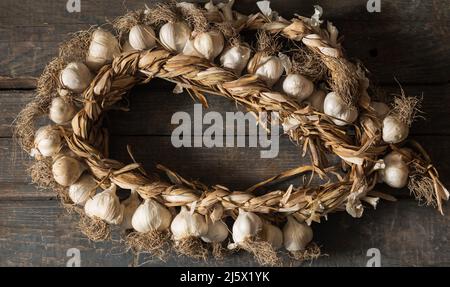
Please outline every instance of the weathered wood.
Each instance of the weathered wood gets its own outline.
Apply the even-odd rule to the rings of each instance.
[[[437,83],[448,82],[449,56],[446,50],[450,43],[449,24],[450,19],[448,1],[394,1],[383,4],[382,13],[369,13],[366,9],[366,2],[346,0],[337,2],[329,1],[321,3],[325,11],[324,17],[337,25],[346,40],[344,44],[350,56],[361,59],[379,81],[392,83],[395,75],[401,82],[416,83]],[[111,3],[111,1],[83,1],[81,13],[67,13],[64,1],[28,1],[26,3],[10,0],[0,2],[0,8],[2,12],[0,32],[0,50],[5,57],[0,61],[0,76],[6,77],[0,83],[2,88],[13,87],[21,88],[22,83],[14,79],[18,77],[37,77],[47,62],[57,54],[57,44],[66,39],[69,34],[96,24],[103,24],[106,19],[111,20],[125,12],[126,8],[133,9],[143,7],[142,1],[132,1]],[[291,16],[294,12],[311,16],[313,7],[318,1],[272,1],[273,8],[278,10],[283,15]],[[258,11],[253,1],[238,1],[237,9],[248,13]],[[12,78],[11,82],[6,80]]]
[[[381,251],[381,266],[441,266],[450,264],[450,250],[448,246],[448,238],[450,222],[450,215],[441,216],[432,208],[418,207],[416,202],[406,200],[395,203],[382,203],[376,211],[367,209],[362,219],[354,219],[342,212],[330,215],[327,222],[313,225],[314,239],[322,248],[322,252],[326,255],[313,262],[311,266],[364,266],[373,255],[367,257],[367,249],[376,248]],[[65,266],[70,257],[66,257],[69,248],[79,248],[81,257],[81,266],[135,266],[141,264],[145,266],[251,266],[255,264],[247,254],[235,254],[220,262],[212,260],[208,263],[192,261],[183,257],[172,257],[166,262],[151,259],[143,254],[136,259],[118,242],[120,235],[118,231],[113,233],[114,242],[91,243],[76,228],[76,216],[65,215],[63,210],[56,201],[0,201],[0,266]],[[309,266],[309,262],[302,264]]]

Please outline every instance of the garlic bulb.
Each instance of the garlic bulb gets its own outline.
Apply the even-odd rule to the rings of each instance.
[[[168,229],[172,220],[172,216],[169,210],[155,200],[153,199],[146,199],[136,210],[132,218],[132,226],[136,231],[144,233],[152,231],[162,231]]]
[[[409,132],[409,128],[408,125],[395,117],[391,115],[390,115],[383,119],[382,139],[387,143],[398,143],[404,140],[408,137]]]
[[[326,94],[325,91],[321,90],[317,90],[313,92],[311,96],[309,96],[307,100],[305,102],[312,106],[314,110],[319,112],[323,112],[324,102]]]
[[[299,101],[302,101],[309,97],[313,93],[314,89],[314,85],[312,81],[303,76],[299,74],[288,74],[284,80],[282,86],[284,92],[288,95],[294,98]]]
[[[409,168],[405,160],[403,155],[398,152],[394,151],[384,157],[383,162],[384,160],[384,169],[380,170],[381,177],[383,181],[388,185],[394,188],[401,188],[407,185],[409,173]]]
[[[132,222],[132,218],[136,210],[139,206],[141,202],[139,195],[135,190],[131,190],[130,196],[121,203],[123,207],[124,211],[123,212],[123,220],[121,224],[121,228],[126,230],[131,229],[133,229]]]
[[[313,232],[310,226],[303,222],[303,223],[298,222],[293,216],[287,216],[287,222],[283,228],[283,232],[284,244],[285,249],[292,252],[304,250],[308,244],[312,241],[313,237]]]
[[[195,36],[194,41],[194,47],[198,53],[208,60],[213,60],[222,52],[224,45],[224,38],[221,32],[212,30],[214,31],[202,32]]]
[[[343,126],[347,124],[355,121],[358,115],[357,109],[354,107],[348,107],[338,95],[334,92],[331,92],[326,95],[324,102],[324,113],[332,117],[332,121],[339,126]]]
[[[248,69],[249,73],[253,73],[258,76],[271,88],[279,79],[283,73],[284,69],[281,61],[278,57],[274,56],[254,56],[250,61],[248,65]]]
[[[228,228],[226,224],[222,221],[220,220],[213,222],[210,219],[208,222],[208,232],[203,236],[201,238],[203,241],[208,243],[215,242],[223,242],[228,236]]]
[[[89,48],[86,59],[86,64],[91,70],[96,71],[105,65],[112,62],[112,59],[120,54],[120,47],[118,42],[116,38],[109,32],[101,29],[97,29],[97,30],[93,32]]]
[[[120,224],[123,219],[123,207],[120,203],[118,196],[116,194],[116,185],[112,184],[109,188],[100,193],[96,194],[93,198],[88,200],[85,204],[85,212],[89,217],[94,218],[98,218],[110,224]]]
[[[145,25],[135,25],[130,29],[129,36],[129,42],[131,46],[132,47],[137,50],[142,50],[149,49],[153,48],[156,44],[156,39],[154,30],[149,26]]]
[[[184,205],[181,210],[173,220],[170,227],[175,240],[180,240],[185,239],[189,237],[198,237],[205,236],[208,231],[208,225],[204,217],[196,212],[192,212],[188,211]]]
[[[190,56],[200,57],[204,57],[195,49],[194,43],[194,39],[188,39],[183,49],[182,54]]]
[[[281,230],[281,229],[276,226],[266,222],[263,224],[262,231],[262,239],[270,243],[272,247],[276,250],[282,247],[283,243],[283,234]]]
[[[94,194],[97,187],[97,184],[94,179],[92,175],[85,173],[74,183],[69,187],[69,196],[74,204],[82,205],[83,206],[90,197]]]
[[[371,102],[370,105],[374,110],[376,115],[381,119],[383,119],[386,117],[390,110],[388,105],[382,102]]]
[[[235,45],[237,46],[232,46],[225,49],[220,58],[220,62],[222,67],[227,68],[233,71],[237,75],[241,75],[242,71],[246,66],[250,58],[251,54],[251,50],[249,47],[242,45]]]
[[[85,169],[81,162],[74,158],[64,155],[57,158],[54,162],[52,166],[52,173],[54,178],[57,183],[63,186],[70,186],[78,180]]]
[[[66,124],[72,120],[76,113],[77,112],[75,106],[71,103],[67,101],[60,97],[57,97],[52,100],[49,110],[49,118],[54,122],[57,124]]]
[[[60,82],[64,87],[77,93],[81,93],[88,87],[93,77],[88,67],[84,64],[80,62],[72,62],[67,65],[60,73]]]
[[[159,37],[161,44],[168,50],[180,53],[184,50],[183,49],[190,37],[191,32],[192,32],[188,25],[184,22],[177,22],[173,23],[169,22],[160,27]]]
[[[61,147],[61,138],[62,138],[60,130],[53,126],[50,125],[39,128],[36,132],[34,140],[34,147],[38,150],[41,155],[45,157],[52,156],[60,151]]]
[[[252,212],[247,212],[241,209],[240,208],[239,214],[234,223],[232,228],[233,236],[232,234],[233,241],[237,244],[243,243],[248,240],[252,240],[261,232],[263,224],[259,216]]]

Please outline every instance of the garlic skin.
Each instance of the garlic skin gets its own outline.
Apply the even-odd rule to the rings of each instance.
[[[181,210],[173,220],[170,226],[171,231],[173,235],[174,240],[178,241],[184,239],[191,237],[201,237],[206,235],[208,231],[208,224],[203,216],[195,212],[191,213],[184,205]]]
[[[407,138],[409,134],[409,129],[408,125],[404,123],[395,117],[391,115],[390,115],[383,119],[382,139],[387,143],[397,143],[401,142]]]
[[[221,66],[228,69],[232,70],[235,74],[239,76],[242,72],[246,66],[250,58],[251,54],[251,50],[249,47],[242,45],[232,46],[225,49],[221,55],[220,60]]]
[[[154,30],[149,26],[145,25],[135,25],[130,29],[129,36],[129,40],[130,46],[137,50],[144,50],[153,48],[156,44],[156,38]]]
[[[233,241],[237,244],[243,243],[248,240],[253,240],[261,231],[263,227],[263,223],[259,216],[252,212],[247,212],[241,209],[240,208],[239,214],[234,223],[232,229],[232,235]]]
[[[85,169],[81,162],[74,158],[64,155],[57,158],[54,162],[52,166],[52,173],[54,178],[57,183],[63,186],[69,186],[73,184],[78,180]]]
[[[70,122],[77,112],[75,106],[71,103],[65,100],[61,97],[57,97],[52,100],[49,110],[49,117],[54,123],[59,124],[66,124]]]
[[[93,77],[88,67],[84,64],[80,62],[71,62],[61,71],[60,76],[60,81],[63,86],[68,89],[74,92],[79,93],[83,92],[89,85]]]
[[[198,53],[207,59],[211,61],[219,55],[222,51],[224,47],[224,38],[221,32],[217,31],[210,31],[206,32],[203,32],[195,36],[194,41],[194,47]]]
[[[376,101],[372,102],[371,101],[370,105],[374,110],[378,118],[383,119],[386,117],[390,110],[388,105],[382,102],[374,102]]]
[[[358,115],[357,109],[354,107],[348,107],[338,95],[334,92],[331,92],[326,95],[324,102],[324,113],[332,117],[331,119],[336,125],[340,126],[344,126],[355,121]]]
[[[283,228],[283,232],[284,244],[285,249],[291,252],[300,251],[305,249],[308,244],[312,241],[313,237],[313,233],[312,228],[305,223],[301,223],[292,216],[288,216],[287,221]]]
[[[121,223],[123,219],[123,211],[124,207],[120,203],[118,196],[116,194],[116,185],[112,184],[109,188],[100,193],[96,194],[92,199],[87,200],[85,207],[85,211],[86,215],[92,218],[98,218],[110,224],[115,224],[117,225]]]
[[[306,103],[313,107],[314,110],[318,112],[322,112],[323,114],[324,102],[326,96],[326,92],[322,90],[317,90],[313,92],[311,96],[309,96],[307,100],[304,102]]]
[[[58,129],[50,125],[39,128],[36,132],[34,140],[34,147],[38,150],[41,155],[45,157],[52,156],[60,151],[62,138],[61,133]]]
[[[111,63],[114,57],[120,55],[120,47],[118,42],[114,35],[109,32],[102,29],[98,29],[93,32],[90,45],[88,51],[86,59],[86,63],[89,68],[94,71],[98,70],[105,65]]]
[[[254,74],[261,78],[267,85],[268,87],[272,87],[280,78],[283,73],[284,69],[281,61],[278,57],[274,56],[263,56],[261,57],[253,57],[250,61],[248,65],[248,69],[250,73],[252,73],[251,68],[252,66],[257,67]]]
[[[146,199],[136,210],[132,218],[132,225],[135,230],[142,233],[146,233],[152,231],[163,231],[168,229],[170,225],[172,220],[172,216],[169,210],[153,199]]]
[[[69,196],[74,204],[84,206],[86,202],[91,196],[93,194],[95,194],[95,191],[97,187],[97,184],[94,179],[93,176],[87,173],[84,173],[78,180],[69,187]]]
[[[402,188],[406,186],[408,182],[409,176],[409,168],[403,157],[405,157],[398,152],[394,151],[384,157],[383,162],[384,160],[384,169],[380,170],[381,177],[383,181],[388,185],[394,188]]]
[[[188,25],[184,22],[179,22],[171,23],[173,22],[168,22],[161,27],[159,33],[159,39],[162,45],[167,49],[171,51],[180,53],[183,52],[184,47],[189,39],[192,32]]]
[[[262,239],[265,241],[269,242],[274,249],[275,251],[283,246],[283,234],[281,230],[281,229],[276,226],[266,222],[263,224],[262,233]]]
[[[306,99],[313,93],[314,89],[314,85],[312,81],[303,76],[299,74],[289,74],[284,80],[282,86],[284,92],[288,95],[294,98],[298,101],[302,101]]]
[[[208,231],[205,235],[201,237],[202,240],[207,243],[211,243],[213,242],[217,243],[225,241],[228,237],[228,228],[226,224],[222,221],[220,220],[213,222],[210,219],[208,222]]]
[[[125,230],[133,229],[132,222],[132,218],[136,210],[139,206],[141,203],[138,192],[134,191],[136,190],[131,190],[130,196],[121,203],[123,207],[123,219],[121,224],[121,228]]]

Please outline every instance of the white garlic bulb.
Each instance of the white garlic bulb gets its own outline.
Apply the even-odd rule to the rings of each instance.
[[[69,196],[74,204],[82,205],[83,206],[90,197],[95,194],[95,191],[97,187],[97,184],[92,175],[87,173],[84,173],[76,182],[70,185],[69,190]]]
[[[326,95],[324,102],[324,113],[332,117],[332,121],[339,126],[343,126],[353,122],[357,119],[358,113],[356,108],[347,106],[343,101],[341,97],[334,92],[331,92]]]
[[[283,234],[281,230],[281,229],[276,226],[266,222],[263,224],[262,231],[262,239],[265,241],[270,243],[272,247],[276,250],[282,247],[283,243]]]
[[[408,125],[395,117],[391,115],[388,116],[383,119],[382,139],[387,143],[398,143],[404,140],[408,137],[409,132],[409,128]]]
[[[323,90],[317,90],[313,92],[311,96],[309,96],[307,100],[305,102],[312,106],[314,110],[319,112],[323,112],[324,102],[326,94],[327,93]]]
[[[284,69],[281,61],[278,57],[274,56],[265,56],[259,57],[253,57],[250,61],[248,65],[248,69],[250,73],[254,72],[254,74],[261,78],[269,87],[272,87],[280,78],[283,73]],[[256,67],[256,71],[252,71],[250,67]]]
[[[377,102],[375,101],[370,103],[370,106],[374,109],[375,113],[380,119],[384,119],[386,117],[390,110],[388,105],[382,102]]]
[[[41,155],[45,157],[52,156],[60,151],[61,147],[61,140],[62,138],[60,130],[53,126],[50,125],[39,128],[36,132],[34,140],[34,146]]]
[[[170,227],[172,233],[175,240],[180,240],[185,239],[191,237],[200,237],[206,235],[208,231],[208,225],[205,219],[205,217],[195,212],[190,213],[185,206],[183,206],[180,211],[175,217],[172,222]]]
[[[52,166],[52,173],[54,178],[57,183],[63,186],[70,186],[78,180],[85,169],[81,162],[74,158],[64,155],[57,158],[54,162]]]
[[[170,211],[165,207],[153,199],[146,199],[136,210],[132,218],[132,226],[136,231],[144,233],[152,231],[163,231],[169,228],[172,218]]]
[[[132,229],[133,229],[132,222],[132,218],[136,210],[139,206],[141,203],[138,192],[134,190],[131,190],[130,194],[131,195],[127,198],[121,203],[123,207],[123,219],[121,224],[121,228],[125,230]]]
[[[130,29],[129,36],[129,42],[131,46],[132,47],[137,50],[144,50],[153,48],[156,44],[156,38],[154,30],[149,26],[145,25],[135,25]]]
[[[109,32],[102,29],[98,29],[93,32],[89,48],[86,59],[86,64],[91,70],[96,71],[106,64],[111,63],[114,57],[120,55],[120,47],[118,42],[114,35]]]
[[[183,51],[184,47],[189,39],[192,31],[188,25],[184,22],[168,22],[161,27],[159,33],[159,38],[162,45],[168,50],[180,53]]]
[[[394,188],[400,188],[404,187],[408,183],[409,169],[408,165],[405,161],[404,156],[398,152],[394,151],[384,157],[383,162],[384,160],[384,168],[380,170],[381,177],[383,181],[388,185]]]
[[[71,102],[67,101],[61,97],[57,97],[52,100],[49,110],[49,118],[54,122],[57,124],[66,124],[70,122],[77,112],[75,107]]]
[[[224,38],[221,32],[212,30],[214,31],[202,32],[195,36],[194,41],[194,47],[198,53],[207,59],[212,61],[222,52],[224,45]]]
[[[299,101],[302,101],[306,99],[313,93],[314,89],[314,85],[312,81],[303,76],[299,74],[288,74],[284,80],[282,86],[284,92],[288,95],[294,98]]]
[[[98,218],[110,224],[120,224],[123,219],[123,211],[124,207],[120,203],[118,196],[116,194],[116,185],[112,184],[109,188],[97,194],[92,198],[88,200],[85,204],[85,211],[86,215],[92,218]]]
[[[304,250],[308,244],[312,241],[313,237],[313,232],[310,226],[303,222],[301,223],[292,216],[288,216],[287,221],[283,228],[283,232],[284,244],[285,249],[292,252]]]
[[[226,224],[222,221],[220,220],[213,222],[210,219],[208,222],[208,232],[203,236],[201,238],[203,241],[208,243],[215,242],[223,242],[228,236],[228,228]]]
[[[200,57],[204,57],[195,49],[194,43],[194,39],[188,39],[183,49],[182,54],[190,56]]]
[[[222,67],[227,68],[233,71],[237,75],[241,75],[242,71],[246,66],[250,58],[251,54],[251,50],[249,47],[242,45],[237,45],[235,46],[231,46],[224,50],[220,58],[220,62]]]
[[[83,92],[89,85],[93,77],[88,67],[84,63],[78,62],[72,62],[67,65],[60,73],[60,81],[63,86],[68,89],[74,92],[79,93]]]
[[[241,209],[240,208],[239,214],[235,221],[233,225],[232,231],[232,235],[233,241],[237,244],[243,243],[248,240],[253,240],[261,232],[263,224],[259,216],[252,212],[247,212]]]

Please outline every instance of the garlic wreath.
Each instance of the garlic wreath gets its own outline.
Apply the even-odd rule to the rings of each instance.
[[[170,228],[175,241],[186,239],[190,237],[201,237],[206,235],[208,231],[208,224],[205,219],[205,217],[199,214],[194,211],[189,211],[186,206],[182,206],[180,212],[176,215],[171,224]]]
[[[109,32],[99,28],[93,32],[91,40],[86,59],[86,63],[89,68],[94,71],[98,70],[103,66],[107,64],[111,63],[114,57],[120,55],[120,47],[118,42],[114,35]]]
[[[90,199],[85,203],[85,211],[86,215],[94,219],[97,218],[105,221],[110,224],[120,224],[123,219],[123,211],[124,207],[120,203],[118,196],[116,194],[116,185],[112,184],[109,188],[97,194]]]
[[[73,203],[83,206],[90,197],[95,194],[96,188],[97,188],[97,184],[92,175],[88,173],[84,173],[76,182],[70,185],[69,190],[69,196]]]
[[[139,24],[134,26],[130,29],[129,36],[129,43],[131,47],[137,50],[144,50],[153,48],[156,44],[156,38],[154,30],[149,26],[145,25],[141,25]]]
[[[89,85],[93,77],[88,67],[84,63],[78,62],[71,62],[61,71],[60,76],[60,81],[63,86],[64,87],[74,92],[79,93],[83,92]]]
[[[42,127],[37,130],[35,135],[34,142],[34,149],[44,157],[52,156],[56,154],[60,151],[62,143],[61,141],[62,139],[61,131],[55,126],[48,125]]]
[[[341,97],[334,92],[331,92],[326,95],[324,102],[324,113],[332,117],[331,119],[335,124],[339,126],[343,126],[353,122],[357,119],[358,115],[357,109],[354,107],[350,107],[344,103]]]
[[[136,231],[144,233],[154,231],[163,231],[168,229],[171,223],[172,216],[169,210],[165,207],[153,199],[146,199],[136,210],[132,218],[132,226]]]
[[[292,216],[288,216],[287,221],[283,228],[283,232],[284,244],[285,249],[291,252],[300,251],[305,249],[308,244],[312,241],[313,237],[313,232],[310,226],[303,222],[300,222]]]
[[[174,52],[181,53],[190,37],[192,31],[186,22],[180,21],[178,22],[169,22],[165,24],[160,28],[159,35],[159,39],[162,45],[167,49]]]

